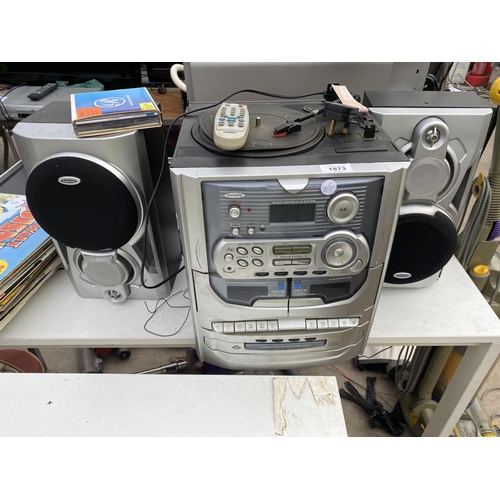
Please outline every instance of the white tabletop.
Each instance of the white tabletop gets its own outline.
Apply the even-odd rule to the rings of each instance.
[[[0,412],[0,436],[96,436],[229,437],[348,437],[336,377],[300,377],[237,375],[149,375],[57,374],[3,374],[0,378],[0,406],[9,410]]]
[[[484,343],[500,343],[500,320],[457,260],[453,257],[444,269],[438,281],[424,288],[383,288],[368,343],[374,345],[474,345]]]
[[[21,347],[41,347],[45,346],[66,347],[194,347],[195,343],[186,282],[185,273],[180,273],[177,278],[167,304],[163,300],[158,303],[160,307],[154,315],[150,311],[154,311],[158,301],[128,300],[122,303],[111,303],[103,299],[83,298],[76,293],[65,271],[61,270],[48,280],[23,308],[0,332],[0,347],[14,346]]]
[[[85,299],[78,296],[64,271],[58,271],[0,332],[0,347],[158,347],[195,347],[192,319],[189,308],[170,307],[162,301],[161,306],[153,316],[148,310],[154,310],[157,301],[128,300],[121,304],[110,303],[101,299]],[[383,287],[368,345],[474,345],[481,343],[500,343],[500,321],[454,257],[445,268],[439,281],[425,288],[408,289]],[[189,306],[185,275],[183,271],[178,277],[168,303],[172,306]]]

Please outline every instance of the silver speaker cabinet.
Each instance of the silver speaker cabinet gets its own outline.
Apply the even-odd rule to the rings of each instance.
[[[405,191],[385,279],[385,286],[422,287],[434,283],[438,278],[441,270],[457,250],[457,234],[466,212],[471,193],[471,188],[492,119],[492,107],[488,102],[476,95],[464,92],[407,92],[403,91],[379,92],[365,92],[364,103],[392,140],[411,161],[405,183]]]
[[[27,176],[26,193],[28,203],[38,223],[53,239],[70,278],[78,294],[84,297],[104,298],[112,302],[122,302],[127,299],[153,299],[169,296],[174,279],[160,286],[156,286],[180,267],[181,253],[170,181],[166,175],[151,207],[149,221],[146,225],[146,206],[153,189],[154,177],[160,167],[154,145],[164,143],[162,130],[137,131],[85,138],[77,138],[69,121],[69,103],[53,103],[16,125],[13,132]],[[143,282],[139,276],[144,262]],[[152,147],[147,147],[147,141],[152,141]]]

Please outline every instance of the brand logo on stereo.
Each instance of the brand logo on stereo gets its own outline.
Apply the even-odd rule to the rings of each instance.
[[[58,182],[64,185],[76,185],[80,183],[81,181],[79,178],[70,176],[64,176],[59,178],[58,177]]]
[[[245,194],[241,193],[227,193],[224,195],[226,198],[237,199],[245,197]]]

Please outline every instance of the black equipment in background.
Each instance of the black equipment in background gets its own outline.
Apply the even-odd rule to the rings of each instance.
[[[125,88],[133,88],[142,86],[141,63],[137,62],[0,62],[0,84],[11,85],[27,84],[35,86],[58,81],[65,82],[69,85],[81,84],[94,78],[104,85],[105,90],[109,90]]]

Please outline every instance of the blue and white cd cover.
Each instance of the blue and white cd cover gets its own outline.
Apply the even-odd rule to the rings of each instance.
[[[148,91],[144,86],[139,88],[122,89],[76,94],[71,94],[71,116],[74,129],[77,136],[106,134],[126,130],[162,126],[161,112]]]

